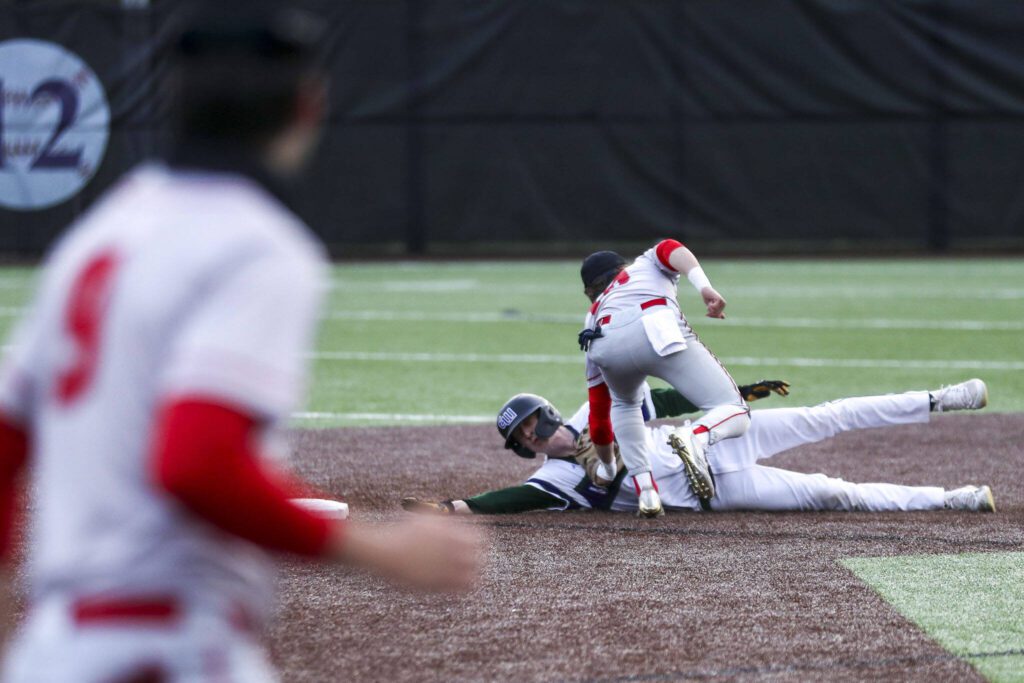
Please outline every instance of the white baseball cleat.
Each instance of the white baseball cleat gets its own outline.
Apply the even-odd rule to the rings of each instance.
[[[638,516],[645,518],[655,518],[664,515],[664,511],[659,494],[654,488],[642,490],[639,496],[639,501]]]
[[[715,494],[715,488],[709,465],[703,448],[698,439],[694,437],[691,425],[687,424],[677,428],[669,434],[668,443],[682,462],[688,479],[694,492],[699,498],[708,499],[713,498]]]
[[[970,485],[947,491],[944,494],[944,507],[948,509],[972,511],[977,512],[995,512],[995,506],[993,494],[989,486],[977,486]]]
[[[987,387],[984,381],[976,378],[957,384],[947,386],[935,391],[929,392],[935,401],[934,412],[944,412],[958,410],[975,410],[985,407],[988,402],[988,394]]]

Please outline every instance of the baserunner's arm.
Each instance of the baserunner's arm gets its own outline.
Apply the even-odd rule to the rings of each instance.
[[[414,498],[403,498],[401,507],[410,512],[429,514],[512,514],[540,510],[563,509],[567,506],[564,500],[535,487],[526,484],[487,492],[462,500],[449,500],[437,502],[427,501]]]

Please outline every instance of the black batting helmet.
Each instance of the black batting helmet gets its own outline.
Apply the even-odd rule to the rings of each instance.
[[[616,273],[627,263],[626,259],[616,252],[612,251],[598,251],[587,256],[583,261],[581,267],[581,278],[583,285],[587,287]]]
[[[598,251],[587,256],[582,263],[580,273],[585,292],[592,299],[603,290],[627,263],[626,259],[614,251]]]
[[[533,394],[521,393],[509,399],[500,410],[497,419],[497,427],[499,432],[505,439],[505,448],[513,450],[517,455],[526,458],[534,458],[536,453],[519,443],[513,436],[515,429],[528,417],[533,414],[539,414],[535,432],[538,437],[545,439],[551,437],[563,423],[561,415],[553,405],[543,397]]]

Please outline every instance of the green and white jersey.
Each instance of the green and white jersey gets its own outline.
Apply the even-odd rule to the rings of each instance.
[[[551,510],[593,509],[619,511],[635,511],[638,507],[638,496],[634,487],[622,484],[626,479],[626,471],[617,452],[620,469],[615,481],[606,488],[596,486],[587,472],[592,472],[597,459],[596,451],[590,441],[588,432],[584,429],[579,438],[579,447],[574,458],[550,458],[524,483],[550,495],[552,500]],[[691,490],[681,462],[668,445],[668,436],[673,428],[669,426],[648,428],[653,474],[666,509],[689,510],[701,510],[699,501]]]

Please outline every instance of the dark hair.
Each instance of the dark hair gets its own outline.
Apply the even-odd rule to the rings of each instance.
[[[304,80],[317,72],[320,22],[310,14],[274,3],[251,6],[229,3],[231,12],[219,4],[214,7],[205,7],[189,12],[174,50],[172,71],[175,96],[175,125],[177,142],[261,147],[289,123],[294,115],[298,92]]]

